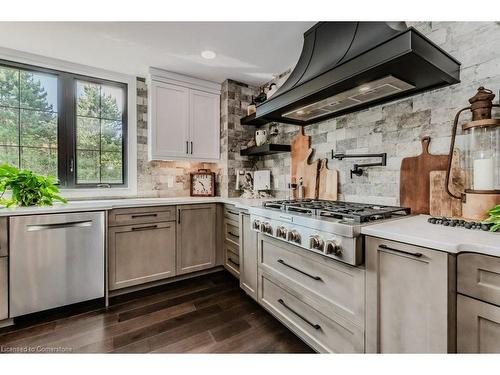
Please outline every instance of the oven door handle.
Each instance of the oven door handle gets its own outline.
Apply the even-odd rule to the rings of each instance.
[[[288,264],[283,260],[282,259],[278,259],[277,262],[298,272],[315,280],[319,281],[323,280],[318,276],[314,276],[310,274],[295,267]]]

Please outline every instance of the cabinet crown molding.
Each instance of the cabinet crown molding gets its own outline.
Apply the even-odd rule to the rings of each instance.
[[[181,86],[220,95],[221,93],[221,84],[214,82],[197,78],[190,76],[172,72],[157,68],[151,67],[149,68],[148,83],[152,81],[157,81]]]

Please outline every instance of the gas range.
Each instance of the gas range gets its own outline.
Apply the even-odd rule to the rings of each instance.
[[[261,233],[337,260],[353,265],[359,265],[363,263],[363,253],[361,233],[361,227],[371,223],[403,217],[410,214],[410,208],[346,202],[306,199],[301,200],[284,200],[265,202],[262,207],[254,207],[250,209],[252,229]]]

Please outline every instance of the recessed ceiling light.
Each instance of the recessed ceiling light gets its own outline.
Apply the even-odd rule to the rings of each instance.
[[[206,50],[201,52],[201,56],[205,59],[214,59],[216,57],[216,53],[214,51],[208,50]]]

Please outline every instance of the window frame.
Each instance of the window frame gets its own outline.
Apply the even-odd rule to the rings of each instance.
[[[57,101],[58,109],[57,113],[58,175],[60,189],[67,190],[89,189],[93,190],[103,188],[107,190],[120,188],[129,190],[129,165],[130,161],[129,154],[129,128],[130,82],[126,82],[77,73],[20,62],[14,61],[0,57],[0,66],[10,68],[49,74],[57,76]],[[117,87],[123,89],[123,108],[121,121],[122,125],[122,183],[77,183],[77,154],[76,150],[77,118],[76,108],[77,104],[77,80],[103,85]]]

